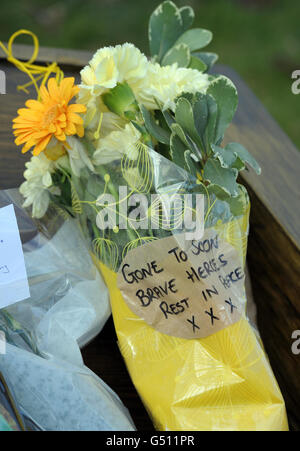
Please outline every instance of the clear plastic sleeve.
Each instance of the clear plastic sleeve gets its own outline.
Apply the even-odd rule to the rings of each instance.
[[[246,298],[244,284],[244,272],[246,255],[250,206],[246,190],[241,186],[239,200],[243,207],[243,213],[235,214],[235,207],[211,195],[185,171],[151,149],[143,150],[133,159],[123,157],[96,168],[94,173],[83,173],[80,178],[73,178],[79,202],[83,201],[83,210],[79,216],[84,229],[93,243],[95,256],[109,290],[114,321],[120,348],[133,382],[139,393],[158,430],[284,430],[288,428],[284,402],[258,334],[251,326],[246,315]],[[144,209],[145,216],[153,210],[150,194],[167,194],[180,197],[188,193],[202,193],[204,197],[204,235],[214,233],[218,235],[224,248],[231,249],[243,278],[239,290],[230,281],[225,263],[215,270],[224,282],[229,281],[226,291],[228,305],[219,309],[219,316],[223,318],[224,326],[217,331],[198,338],[185,338],[179,319],[178,330],[173,333],[170,329],[164,333],[158,324],[159,304],[157,300],[150,316],[137,314],[132,307],[136,305],[138,293],[120,291],[119,276],[123,263],[131,253],[135,256],[131,261],[147,263],[147,255],[157,255],[158,261],[163,251],[163,240],[172,239],[178,246],[178,252],[184,249],[188,253],[192,246],[197,246],[197,239],[182,247],[182,233],[188,232],[184,228],[179,231],[171,227],[167,230],[162,227],[163,219],[159,216],[165,206],[160,204],[158,218],[159,227],[141,231],[130,219],[130,207],[127,213],[127,228],[112,227],[99,231],[103,217],[101,210],[108,207],[103,201],[104,192],[109,192],[112,197],[110,208],[117,204],[118,214],[133,194],[143,194],[149,202]],[[240,315],[233,323],[229,317],[235,306],[228,303],[231,298],[239,301]],[[143,278],[140,265],[139,272],[130,273],[130,284]],[[205,286],[200,279],[198,287],[199,304]],[[182,283],[186,272],[184,268],[175,275]],[[212,248],[211,258],[215,263],[220,254]],[[149,295],[153,282],[148,282],[143,286]],[[120,185],[127,187],[127,191],[115,193]],[[164,266],[171,278],[173,268]],[[176,214],[173,209],[172,218],[176,223]],[[156,245],[154,254],[151,247]],[[148,266],[144,273],[151,271]],[[213,312],[207,308],[207,313]],[[143,306],[147,307],[148,300]]]
[[[34,223],[22,207],[22,199],[17,190],[0,191],[0,208],[14,203],[22,244],[30,290],[30,298],[0,310],[0,330],[5,333],[7,342],[5,354],[0,355],[0,369],[12,386],[18,403],[24,414],[45,430],[134,430],[134,426],[128,412],[116,394],[99,378],[84,366],[80,349],[100,332],[111,312],[109,307],[108,294],[102,278],[93,262],[77,223],[72,220],[65,221],[54,211],[49,211],[47,216],[41,221]]]

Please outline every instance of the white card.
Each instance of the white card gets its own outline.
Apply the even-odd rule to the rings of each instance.
[[[23,300],[29,298],[30,294],[25,264],[21,241],[15,213],[13,204],[0,209],[0,309],[4,308],[10,305]]]

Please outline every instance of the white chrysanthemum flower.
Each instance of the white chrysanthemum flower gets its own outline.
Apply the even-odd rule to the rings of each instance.
[[[51,174],[55,171],[55,163],[47,158],[42,152],[39,156],[33,156],[30,161],[25,164],[26,168],[24,175],[26,181],[20,186],[20,192],[25,198],[24,207],[28,207],[32,205],[32,216],[36,218],[40,218],[44,216],[48,208],[50,200],[50,191],[54,194],[60,194],[59,188],[52,186],[52,178]]]
[[[142,103],[149,109],[157,109],[157,105],[155,99],[161,104],[162,104],[164,109],[174,109],[175,105],[174,101],[181,93],[186,92],[194,93],[197,92],[205,92],[209,84],[209,80],[208,75],[200,72],[194,69],[177,67],[176,63],[169,66],[161,66],[157,63],[149,63],[147,75],[144,79],[142,84],[136,93],[137,99],[140,103]]]
[[[140,132],[131,124],[127,124],[123,130],[117,131],[113,131],[103,138],[101,137],[98,142],[96,148],[93,158],[93,162],[95,165],[106,164],[118,159],[120,159],[126,154],[130,159],[135,160],[138,156],[138,151],[137,144],[141,137]]]
[[[127,82],[134,91],[140,82],[146,76],[148,64],[146,56],[140,52],[141,51],[132,44],[127,43],[113,47],[105,47],[97,51],[89,64],[81,72],[82,84],[81,82],[79,96],[80,102],[86,105],[96,97],[102,94],[106,91],[115,87],[119,83]]]

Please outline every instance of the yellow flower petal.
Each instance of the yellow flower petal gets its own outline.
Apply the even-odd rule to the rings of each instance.
[[[77,134],[80,138],[84,136],[84,127],[82,125],[78,125],[76,126]]]
[[[50,78],[46,87],[42,86],[40,90],[41,101],[29,99],[25,104],[26,108],[19,108],[18,115],[13,121],[13,132],[16,138],[16,145],[25,144],[22,150],[23,153],[27,152],[31,147],[34,147],[34,155],[37,155],[44,150],[53,136],[60,141],[66,143],[66,135],[70,136],[74,135],[83,136],[84,132],[83,125],[83,120],[77,113],[82,113],[86,112],[86,107],[80,104],[75,104],[69,105],[70,100],[79,92],[79,87],[74,85],[75,79],[71,77],[62,80],[59,86],[55,78]]]
[[[49,142],[51,138],[51,135],[49,135],[37,144],[33,151],[33,155],[37,156],[38,155],[45,149]]]
[[[71,113],[85,113],[87,110],[86,106],[79,104],[73,104],[69,106],[68,111]]]
[[[57,99],[58,101],[60,94],[59,89],[56,82],[55,78],[50,78],[48,82],[48,90],[50,95],[52,99]]]
[[[72,135],[76,134],[76,128],[75,126],[71,121],[67,126],[65,130],[65,133],[68,135]]]
[[[70,121],[74,123],[75,124],[79,124],[79,125],[83,124],[83,118],[74,113],[69,113],[68,116],[68,121]]]
[[[43,112],[44,111],[44,107],[42,103],[38,101],[30,99],[31,100],[27,100],[25,104],[27,108],[28,108],[39,111]]]

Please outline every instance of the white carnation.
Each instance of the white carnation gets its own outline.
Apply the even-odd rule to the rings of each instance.
[[[81,72],[82,82],[80,86],[79,101],[82,103],[87,104],[96,97],[102,94],[106,91],[115,87],[118,83],[127,82],[134,91],[142,79],[146,76],[148,63],[146,56],[137,48],[132,44],[126,43],[112,47],[105,47],[97,51],[89,64]]]
[[[166,66],[161,66],[157,63],[149,63],[147,75],[144,79],[142,85],[140,85],[136,95],[139,102],[144,104],[148,109],[157,109],[157,105],[155,99],[163,106],[163,109],[174,109],[175,105],[174,101],[178,96],[184,92],[194,93],[197,92],[205,92],[209,84],[209,79],[207,74],[202,73],[197,70],[189,68],[183,68],[177,67],[177,64]]]

